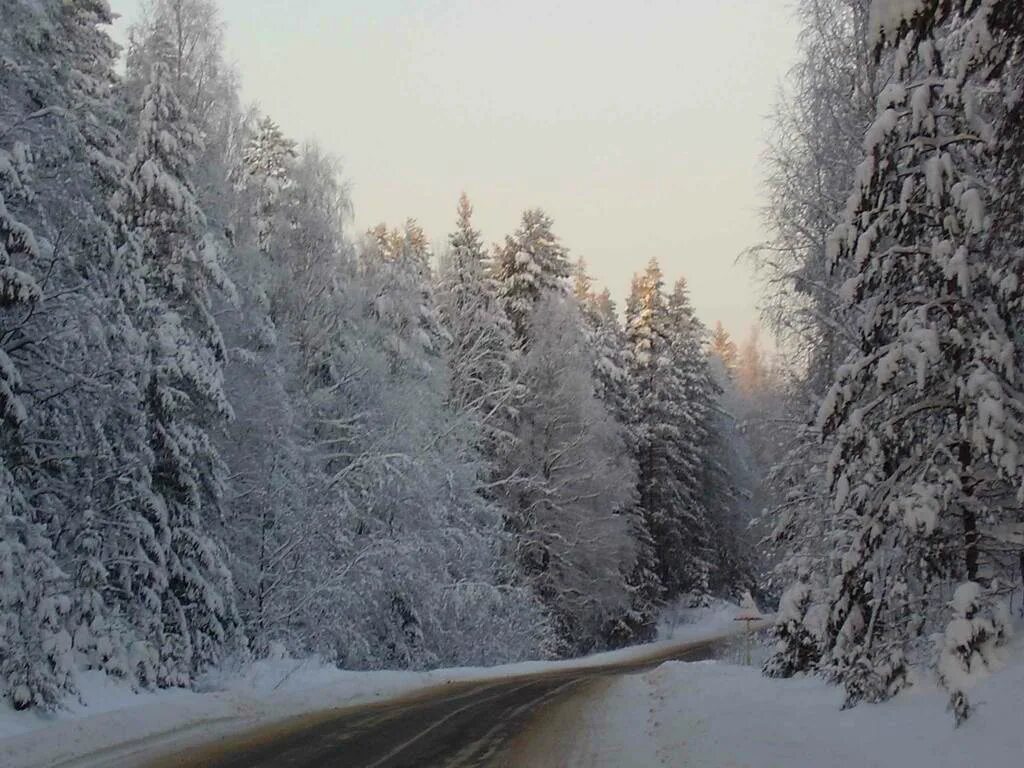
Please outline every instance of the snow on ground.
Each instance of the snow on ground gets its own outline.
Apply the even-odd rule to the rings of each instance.
[[[352,672],[328,666],[314,660],[275,659],[252,663],[239,672],[211,675],[201,683],[206,692],[179,690],[137,692],[99,673],[85,673],[79,680],[82,702],[71,702],[65,710],[47,717],[0,706],[0,765],[9,768],[50,766],[90,754],[95,759],[75,760],[74,765],[106,765],[114,759],[191,744],[305,713],[393,698],[451,682],[510,677],[548,671],[627,662],[655,654],[681,644],[719,637],[737,631],[736,606],[718,604],[712,609],[697,610],[676,619],[687,623],[665,630],[659,642],[566,661],[532,661],[487,668],[444,669],[425,672],[395,671]]]
[[[662,613],[658,627],[658,639],[668,641],[685,641],[695,636],[699,636],[709,631],[715,631],[725,634],[735,631],[738,623],[735,619],[741,611],[740,607],[728,601],[714,599],[707,606],[689,607],[683,602],[667,606]]]
[[[988,768],[1018,768],[1024,764],[1024,640],[1011,649],[1013,661],[971,693],[976,713],[957,730],[946,708],[947,695],[933,683],[925,679],[891,701],[841,710],[842,692],[814,677],[774,681],[761,676],[758,668],[718,662],[668,663],[645,673],[611,679],[598,698],[573,711],[579,730],[571,739],[557,733],[531,735],[531,748],[516,756],[533,767],[585,768],[683,768],[890,768],[961,768],[984,765]]]

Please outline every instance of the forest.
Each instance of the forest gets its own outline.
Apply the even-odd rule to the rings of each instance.
[[[94,669],[141,689],[194,686],[206,673],[274,655],[315,656],[344,669],[420,669],[568,657],[652,640],[663,609],[752,593],[778,616],[766,676],[819,675],[842,687],[846,706],[892,698],[926,668],[937,672],[958,725],[973,712],[968,690],[978,677],[997,671],[1024,573],[1024,16],[1017,0],[797,0],[798,56],[770,117],[764,161],[764,240],[740,256],[758,270],[771,355],[754,332],[743,344],[697,317],[686,279],[668,281],[657,260],[638,265],[621,307],[556,233],[553,218],[527,200],[516,231],[487,245],[468,195],[452,201],[451,232],[428,233],[412,218],[353,231],[353,197],[340,161],[314,143],[287,137],[273,117],[244,102],[215,0],[150,0],[122,48],[112,40],[107,0],[0,0],[0,694],[16,709],[56,710],[75,695],[78,674]]]
[[[340,164],[320,148],[287,138],[271,117],[241,104],[237,76],[223,55],[223,26],[212,0],[155,0],[121,53],[109,37],[110,9],[103,0],[0,2],[0,264],[2,311],[0,343],[0,682],[15,708],[56,708],[74,692],[77,670],[100,670],[144,688],[192,685],[206,670],[276,653],[313,654],[348,669],[419,668],[566,656],[651,639],[659,607],[679,598],[694,602],[751,588],[755,581],[746,529],[750,478],[736,423],[719,401],[732,379],[706,353],[707,330],[694,314],[685,279],[667,287],[657,262],[640,267],[622,313],[562,243],[544,210],[526,210],[518,230],[487,248],[466,195],[452,203],[452,231],[436,249],[416,221],[349,232],[352,204]]]

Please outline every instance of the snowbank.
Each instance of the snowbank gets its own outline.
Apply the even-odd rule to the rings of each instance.
[[[532,661],[487,668],[456,668],[425,672],[391,671],[359,672],[340,670],[313,660],[278,659],[254,663],[235,673],[211,676],[204,681],[207,693],[179,690],[136,693],[97,672],[81,676],[82,700],[51,716],[0,708],[0,764],[6,768],[35,768],[73,759],[75,768],[128,764],[140,756],[193,744],[305,713],[393,698],[453,682],[513,677],[567,669],[626,663],[664,654],[681,645],[721,637],[743,628],[731,619],[739,609],[723,607],[704,616],[696,616],[665,641],[561,662]]]
[[[946,709],[947,694],[933,683],[922,681],[890,702],[841,710],[842,692],[815,678],[772,680],[762,677],[757,669],[718,662],[668,663],[642,674],[615,678],[597,701],[589,703],[578,717],[580,732],[573,740],[537,736],[538,754],[523,754],[534,767],[636,768],[655,767],[806,768],[960,768],[983,765],[992,768],[1016,768],[1024,763],[1024,719],[1020,713],[1024,692],[1024,643],[1017,643],[1013,663],[972,691],[971,700],[978,706],[973,717],[956,730]]]

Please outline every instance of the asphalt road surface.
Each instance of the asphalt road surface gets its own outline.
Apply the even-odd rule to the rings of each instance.
[[[580,667],[492,680],[451,683],[388,702],[334,710],[291,720],[261,731],[230,738],[150,763],[153,768],[368,768],[469,768],[475,766],[515,766],[515,759],[505,751],[510,741],[526,731],[532,718],[543,718],[545,707],[583,693],[606,682],[607,676],[638,673],[668,660],[694,661],[717,657],[726,641],[714,640],[661,648],[647,656],[618,663]]]

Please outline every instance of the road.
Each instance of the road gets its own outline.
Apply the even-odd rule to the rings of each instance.
[[[545,708],[600,687],[609,676],[636,673],[673,659],[691,661],[716,657],[726,641],[721,639],[670,646],[660,646],[649,655],[621,662],[578,667],[498,679],[453,683],[428,689],[411,696],[382,703],[334,710],[287,721],[271,728],[230,738],[150,763],[150,768],[427,768],[470,768],[474,766],[514,766],[516,761],[506,752],[510,741],[529,729],[531,719],[543,717]]]

